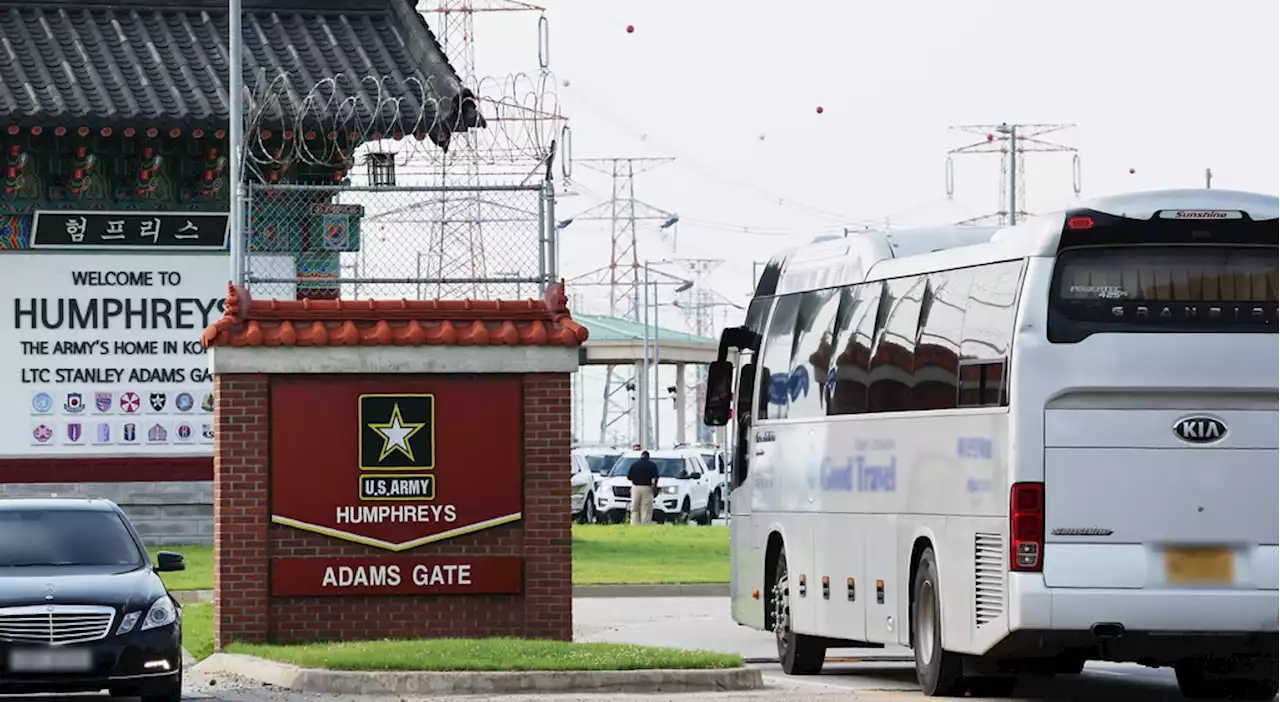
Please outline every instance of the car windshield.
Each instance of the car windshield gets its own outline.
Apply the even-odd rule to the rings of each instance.
[[[21,509],[17,510],[0,510],[0,567],[19,567],[52,565],[99,566],[140,566],[143,562],[143,556],[121,518],[114,511]]]
[[[704,453],[700,455],[704,463],[709,469],[714,470],[716,466],[716,463],[714,454],[708,453]]]
[[[621,454],[591,454],[585,456],[590,471],[595,474],[607,474],[617,461]]]
[[[681,458],[673,458],[651,457],[650,460],[657,466],[660,477],[673,478],[678,478],[685,467],[685,461]],[[625,477],[632,464],[638,461],[640,457],[625,457],[618,460],[611,473],[611,477]]]

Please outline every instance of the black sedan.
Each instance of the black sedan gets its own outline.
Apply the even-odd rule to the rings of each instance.
[[[111,501],[92,499],[0,499],[0,694],[97,692],[106,689],[114,696],[140,697],[146,702],[180,702],[182,684],[181,607],[169,594],[157,572],[184,570],[183,556],[162,551],[154,565],[143,543],[123,511]]]

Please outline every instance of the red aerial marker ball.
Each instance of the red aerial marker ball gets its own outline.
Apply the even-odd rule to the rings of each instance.
[[[816,109],[816,113],[818,114],[822,114],[824,112],[824,108],[822,106],[818,106]]]
[[[988,142],[992,142],[994,138],[994,135],[990,133],[986,135],[986,139]]]
[[[1130,174],[1134,174],[1135,173],[1135,169],[1134,168],[1130,168],[1129,171]]]
[[[627,33],[634,33],[635,29],[633,25],[627,25],[626,30]]]

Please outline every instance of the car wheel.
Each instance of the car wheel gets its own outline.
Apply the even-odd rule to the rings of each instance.
[[[820,672],[825,661],[826,649],[811,636],[795,633],[791,628],[791,614],[789,580],[785,551],[780,551],[774,567],[774,582],[770,595],[771,617],[768,617],[774,632],[780,665],[787,675],[812,675]]]
[[[707,512],[708,514],[708,522],[713,521],[719,516],[720,504],[719,491],[717,490],[710,495],[708,502]]]
[[[920,556],[913,586],[913,599],[911,607],[912,640],[917,678],[925,696],[939,696],[946,697],[963,696],[965,692],[961,658],[956,654],[946,651],[942,648],[941,615],[938,596],[939,582],[932,548],[926,548]]]
[[[686,497],[682,505],[680,512],[675,521],[680,524],[688,524],[690,520],[691,510],[691,504],[689,498]]]
[[[584,505],[579,515],[578,524],[588,524],[595,523],[597,519],[596,510],[594,503],[594,494],[588,493],[585,497]]]

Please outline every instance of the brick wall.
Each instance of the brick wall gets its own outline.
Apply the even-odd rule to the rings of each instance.
[[[572,639],[571,524],[568,486],[570,458],[570,386],[568,374],[532,374],[524,377],[524,504],[522,521],[416,548],[399,556],[515,555],[524,557],[523,595],[399,597],[308,597],[268,598],[268,557],[391,557],[390,552],[269,523],[266,423],[267,419],[267,379],[262,376],[219,376],[215,382],[218,434],[215,444],[215,588],[215,641],[219,647],[233,640],[286,642],[379,637],[472,637],[505,636],[567,640]]]
[[[215,645],[220,646],[229,641],[261,642],[267,639],[268,622],[268,529],[270,517],[268,495],[268,377],[261,375],[216,375],[214,381],[215,403],[214,482],[214,627]]]
[[[568,374],[539,374],[525,376],[525,506],[522,525],[525,532],[525,619],[529,637],[572,640],[572,541],[569,485],[571,456],[571,399],[570,380]]]

